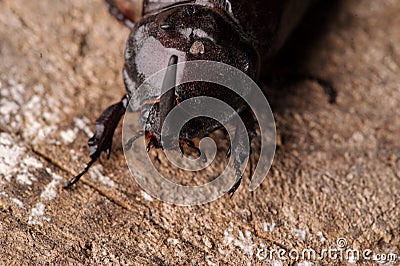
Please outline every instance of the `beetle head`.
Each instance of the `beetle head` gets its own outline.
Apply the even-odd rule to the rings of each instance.
[[[253,79],[257,79],[259,64],[259,56],[249,39],[243,32],[237,22],[225,11],[218,9],[191,3],[173,5],[159,12],[147,15],[138,23],[132,31],[127,42],[125,56],[124,78],[128,94],[135,97],[135,91],[138,86],[155,73],[168,66],[170,62],[171,56],[176,56],[179,62],[198,60],[216,61],[230,65],[244,72]],[[196,88],[191,84],[184,84],[177,87],[177,94],[183,100],[193,97],[197,94],[207,95],[219,98],[220,94],[225,95],[217,85],[213,84],[204,85],[196,84]],[[148,117],[145,124],[146,131],[152,133],[152,138],[156,138],[159,143],[160,129],[163,119],[163,110],[158,102],[150,109],[143,108],[143,104],[139,102],[137,108],[141,108]],[[211,95],[217,91],[219,95]],[[166,100],[171,100],[171,96]]]
[[[254,79],[257,78],[259,63],[259,56],[249,39],[243,32],[238,24],[228,13],[221,10],[195,4],[181,4],[167,8],[160,12],[147,15],[133,29],[126,44],[125,57],[125,67],[126,75],[134,84],[130,86],[139,85],[148,77],[167,66],[171,55],[178,55],[179,62],[197,60],[208,60],[226,63],[239,69]],[[127,88],[132,92],[137,88]]]

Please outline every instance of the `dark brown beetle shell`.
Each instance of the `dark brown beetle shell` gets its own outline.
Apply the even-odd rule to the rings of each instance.
[[[150,89],[143,94],[138,94],[137,89],[142,82],[158,71],[177,62],[197,60],[207,60],[225,63],[239,69],[255,80],[258,78],[261,63],[266,64],[282,45],[309,5],[312,0],[231,0],[195,0],[191,1],[145,0],[105,0],[109,5],[111,13],[119,20],[132,29],[126,45],[123,75],[126,89],[126,96],[118,103],[107,108],[96,122],[96,133],[89,141],[91,160],[83,171],[66,185],[67,188],[76,183],[79,179],[99,157],[103,151],[110,155],[114,132],[131,99],[130,109],[137,110],[144,107],[149,100],[155,100],[155,104],[148,111],[148,116],[143,125],[144,130],[140,132],[127,143],[128,147],[138,137],[145,135],[149,147],[164,148],[160,140],[160,130],[164,116],[173,106],[186,99],[198,96],[208,96],[224,101],[236,110],[245,122],[250,140],[255,134],[256,122],[243,100],[229,90],[215,84],[196,82],[179,85],[165,97]],[[195,118],[183,127],[179,138],[186,143],[193,143],[190,139],[209,134],[220,127],[219,122],[205,118]],[[229,192],[231,195],[238,188],[241,178],[239,166],[249,154],[240,144],[241,140],[234,140],[227,156],[234,155],[234,165],[236,169],[237,181]]]

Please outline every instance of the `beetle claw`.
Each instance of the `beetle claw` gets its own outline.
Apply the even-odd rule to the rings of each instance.
[[[239,187],[241,183],[242,177],[240,176],[241,177],[237,179],[235,183],[232,187],[232,188],[227,191],[226,194],[229,195],[230,198],[232,198],[234,194]]]
[[[90,168],[94,162],[98,160],[102,152],[106,152],[107,158],[108,160],[110,157],[112,145],[112,139],[116,128],[121,118],[125,112],[128,101],[127,96],[124,96],[121,101],[108,107],[101,115],[96,121],[96,131],[94,135],[88,141],[89,148],[89,152],[91,160],[82,172],[68,182],[63,188],[69,188],[79,180]]]
[[[69,182],[62,188],[67,189],[71,187],[76,183],[77,183],[82,176],[86,173],[87,173],[90,168],[92,165],[98,158],[92,158],[90,162],[88,163],[83,171],[69,181]]]
[[[232,187],[226,192],[231,198],[240,185],[242,180],[242,174],[240,168],[241,164],[250,156],[251,152],[251,146],[247,147],[246,146],[242,138],[246,136],[249,140],[249,145],[251,145],[251,140],[257,136],[255,128],[256,128],[256,122],[251,112],[248,111],[241,114],[241,120],[245,122],[245,131],[240,130],[239,126],[236,130],[235,135],[233,140],[230,145],[226,154],[227,159],[233,156],[233,163],[235,171],[236,180]]]
[[[233,196],[233,195],[239,187],[241,183],[242,177],[242,175],[240,169],[240,162],[236,160],[234,162],[235,173],[237,178],[234,184],[226,193],[227,195],[228,193],[231,199]]]

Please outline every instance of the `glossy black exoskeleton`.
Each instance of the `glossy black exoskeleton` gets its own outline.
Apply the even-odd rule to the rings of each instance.
[[[88,141],[91,159],[84,171],[69,182],[65,187],[73,186],[99,157],[104,150],[110,157],[113,134],[131,99],[135,99],[132,109],[137,110],[146,103],[146,95],[137,95],[137,89],[144,80],[165,67],[174,65],[178,62],[197,60],[208,60],[220,62],[236,67],[255,80],[259,79],[260,65],[266,65],[281,47],[310,4],[311,0],[194,0],[190,1],[168,0],[106,0],[113,15],[131,29],[126,45],[123,75],[126,90],[126,94],[121,101],[107,108],[96,122],[96,134]],[[129,146],[139,137],[145,135],[147,147],[164,148],[160,140],[160,127],[165,116],[179,102],[197,96],[210,96],[226,102],[238,112],[245,123],[250,141],[255,135],[255,122],[252,114],[242,99],[227,89],[214,84],[195,82],[178,86],[154,101],[143,129],[125,145]],[[191,139],[205,136],[221,127],[217,121],[204,118],[196,118],[186,124],[181,130],[179,144],[198,149]],[[249,154],[242,147],[240,139],[234,139],[227,156],[234,156],[236,170]],[[239,185],[241,180],[240,171],[237,171],[237,182],[228,192],[232,195]],[[169,70],[164,78],[164,82],[173,79],[176,74]]]

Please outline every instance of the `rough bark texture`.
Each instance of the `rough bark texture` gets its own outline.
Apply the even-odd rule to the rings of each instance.
[[[98,264],[210,264],[289,263],[276,257],[263,259],[256,255],[259,250],[283,249],[287,251],[314,248],[320,256],[324,248],[337,247],[339,237],[346,239],[348,248],[369,249],[376,253],[400,253],[400,195],[400,15],[400,2],[367,0],[337,1],[335,5],[323,6],[306,21],[292,49],[307,51],[301,57],[302,69],[332,81],[338,92],[337,104],[329,105],[320,87],[312,82],[301,82],[281,90],[266,89],[276,118],[279,143],[272,169],[259,189],[252,193],[247,191],[247,178],[232,199],[222,198],[206,205],[191,207],[177,207],[152,199],[144,193],[128,172],[123,154],[119,129],[114,139],[113,153],[109,161],[104,159],[91,170],[73,190],[63,190],[62,185],[81,169],[88,160],[87,138],[91,136],[94,122],[104,108],[120,99],[124,92],[121,75],[124,43],[129,31],[110,16],[103,1],[53,0],[32,1],[0,0],[0,264],[29,264],[59,263]],[[306,45],[296,46],[304,40],[308,40],[315,34],[319,35]],[[322,261],[301,258],[297,262],[319,263]]]

